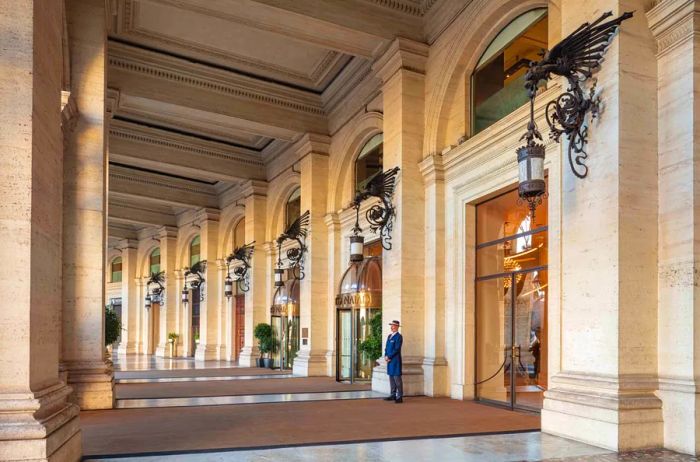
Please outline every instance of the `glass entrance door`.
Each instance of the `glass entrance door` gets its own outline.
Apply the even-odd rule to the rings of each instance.
[[[354,362],[353,347],[352,310],[337,310],[337,332],[338,346],[337,380],[342,381],[351,381]]]
[[[478,399],[502,404],[512,408],[541,409],[547,382],[546,364],[547,354],[547,235],[546,206],[537,210],[542,211],[535,222],[523,207],[517,207],[517,190],[477,206],[476,278],[475,283],[476,307],[476,377],[475,391]]]

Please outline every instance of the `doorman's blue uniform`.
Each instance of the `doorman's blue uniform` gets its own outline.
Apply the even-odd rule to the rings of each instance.
[[[390,358],[392,360],[387,365],[387,374],[390,376],[402,376],[402,360],[401,356],[402,338],[400,333],[396,332],[394,335],[387,339],[385,350],[385,356]]]

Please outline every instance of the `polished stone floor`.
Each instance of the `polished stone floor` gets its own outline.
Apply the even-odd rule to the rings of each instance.
[[[213,360],[203,361],[199,361],[192,358],[164,358],[151,355],[130,355],[120,356],[114,355],[112,359],[114,367],[114,371],[162,370],[191,369],[216,369],[238,367],[235,362]]]

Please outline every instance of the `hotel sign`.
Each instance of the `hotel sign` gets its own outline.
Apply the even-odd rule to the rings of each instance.
[[[363,292],[339,294],[336,296],[335,301],[336,308],[341,309],[364,308],[381,308],[382,300],[382,296],[381,292],[375,292],[363,291]]]

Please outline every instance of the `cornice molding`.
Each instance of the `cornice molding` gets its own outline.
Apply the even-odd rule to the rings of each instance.
[[[437,182],[444,182],[445,176],[445,169],[443,161],[443,156],[440,154],[432,154],[419,163],[419,167],[420,171],[423,176],[424,183],[426,186],[434,184]]]
[[[217,196],[213,188],[206,185],[199,185],[186,180],[174,179],[163,180],[158,178],[154,175],[133,170],[110,166],[109,173],[110,180],[114,180],[123,181],[129,183],[135,183],[166,188],[170,189],[216,197]]]
[[[77,124],[79,113],[75,99],[70,91],[61,91],[61,126],[63,134],[64,147],[65,147]]]
[[[119,108],[120,98],[120,90],[113,88],[107,88],[105,96],[105,110],[110,119],[114,117]]]
[[[203,223],[207,221],[211,221],[218,222],[220,218],[221,212],[219,209],[211,208],[201,208],[196,211],[194,217],[194,222],[199,224]]]
[[[178,228],[173,226],[164,225],[158,229],[158,235],[160,239],[162,239],[177,238],[178,234]]]
[[[381,7],[391,9],[413,16],[422,17],[433,7],[437,0],[423,0],[418,2],[410,0],[364,0],[365,2],[372,3]]]
[[[326,135],[311,133],[305,133],[299,140],[295,142],[292,148],[296,153],[299,160],[309,154],[314,154],[328,156],[329,154],[331,139]]]
[[[109,132],[110,136],[120,139],[161,147],[165,147],[189,153],[220,159],[229,160],[254,167],[264,168],[264,163],[255,153],[246,153],[244,148],[240,148],[236,154],[222,148],[217,143],[204,141],[180,135],[171,134],[155,129],[128,124],[118,121],[111,124]]]
[[[700,30],[700,26],[695,25],[699,23],[696,19],[700,18],[700,8],[694,0],[663,0],[656,3],[656,5],[647,13],[647,17],[650,29],[657,41],[657,55],[663,55],[697,36]]]
[[[380,78],[385,83],[395,74],[400,70],[408,70],[420,74],[424,74],[429,51],[429,46],[425,44],[408,39],[397,37],[391,44],[384,54],[377,59],[372,67]]]
[[[110,41],[109,67],[131,73],[145,75],[158,79],[231,96],[237,98],[279,107],[298,112],[319,115],[325,114],[320,97],[312,93],[289,88],[243,75],[212,68],[180,59]]]

